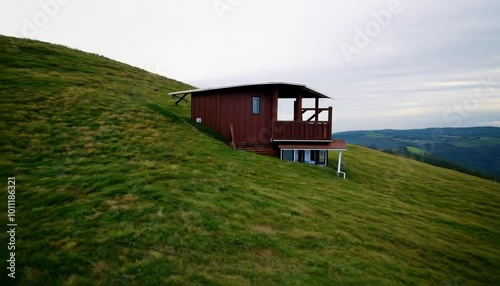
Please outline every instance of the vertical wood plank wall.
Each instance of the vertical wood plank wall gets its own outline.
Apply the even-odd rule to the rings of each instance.
[[[301,101],[302,94],[296,90],[290,89],[279,89],[275,87],[247,87],[243,89],[232,89],[200,92],[192,97],[192,120],[196,121],[196,118],[201,118],[203,125],[216,131],[230,141],[231,137],[229,125],[234,124],[234,137],[236,145],[272,145],[271,139],[280,140],[331,140],[332,118],[332,107],[328,109],[328,121],[319,121],[317,117],[312,121],[304,121],[298,118],[294,121],[277,121],[277,101],[281,94],[287,98],[296,97],[296,114],[301,117]],[[253,97],[260,96],[260,114],[252,114]],[[319,105],[316,100],[315,105]]]
[[[257,89],[243,90],[226,90],[224,91],[200,93],[192,97],[192,121],[198,118],[202,118],[202,124],[216,131],[229,140],[231,139],[229,124],[234,124],[235,139],[236,143],[259,144],[271,144],[273,106],[272,102],[273,98],[271,89]],[[252,101],[254,96],[260,97],[260,114],[252,114]]]

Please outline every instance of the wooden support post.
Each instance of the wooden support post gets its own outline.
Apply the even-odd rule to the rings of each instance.
[[[299,94],[296,101],[296,108],[295,112],[296,116],[295,121],[297,121],[301,122],[302,120],[302,93],[299,93]]]
[[[273,123],[277,121],[278,110],[279,106],[278,107],[279,99],[278,101],[279,97],[278,90],[276,87],[273,92],[272,101],[272,121]]]
[[[181,96],[180,97],[176,95],[172,95],[173,98],[177,98],[178,99],[175,104],[178,105],[179,102],[183,100],[183,101],[188,102],[185,98],[189,93],[185,93],[187,94],[184,94]]]
[[[298,121],[299,116],[302,116],[302,113],[299,115],[297,112],[298,109],[299,111],[297,99],[295,102],[294,100],[294,115],[293,119],[294,121]]]
[[[332,127],[333,123],[332,122],[333,112],[333,108],[330,106],[328,109],[328,114],[329,112],[328,119],[328,129],[329,127],[328,131],[330,135],[331,138],[332,131]]]
[[[317,123],[319,116],[319,114],[323,111],[327,109],[320,109],[322,110],[316,109],[315,112],[315,114],[314,114],[309,118],[305,121],[310,121],[314,118],[316,118],[315,122],[316,121]],[[306,109],[307,110],[303,110],[303,114],[304,113],[308,110]]]
[[[276,125],[276,123],[278,120],[279,99],[279,93],[278,88],[275,88],[273,91],[272,102],[272,109],[271,128],[271,143],[275,136],[276,132],[278,132]]]
[[[315,100],[315,106],[316,112],[319,108],[319,97],[316,97]],[[318,113],[317,111],[315,120],[316,122],[319,121],[319,112]]]
[[[217,92],[216,101],[216,110],[217,122],[217,126],[216,128],[217,132],[221,133],[220,121],[221,112],[222,112],[220,108],[220,94],[221,93]]]
[[[229,124],[230,131],[231,137],[231,147],[232,145],[233,149],[237,149],[237,147],[235,141],[234,130],[234,126],[233,124]]]

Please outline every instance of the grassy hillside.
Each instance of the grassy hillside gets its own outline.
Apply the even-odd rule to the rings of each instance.
[[[410,157],[435,165],[449,168],[500,181],[500,127],[472,127],[470,128],[434,128],[410,130],[394,130],[360,131],[342,132],[334,135],[340,138],[345,138],[349,143],[361,145],[379,150],[383,150]]]
[[[16,259],[16,282],[21,285],[161,285],[378,284],[494,285],[500,283],[500,195],[497,183],[352,145],[345,155],[347,181],[335,176],[334,167],[325,168],[281,161],[277,159],[234,150],[186,123],[189,106],[176,107],[166,93],[190,86],[97,56],[43,43],[0,37],[1,174],[5,187],[9,176],[16,176]],[[3,191],[1,208],[0,256],[2,261],[7,260],[7,194]],[[0,284],[12,283],[3,264]]]

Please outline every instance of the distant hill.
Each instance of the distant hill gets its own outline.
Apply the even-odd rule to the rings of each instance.
[[[0,174],[3,190],[0,202],[0,285],[460,285],[500,285],[500,184],[472,176],[354,145],[344,155],[346,181],[335,175],[337,153],[332,153],[329,167],[310,166],[236,150],[196,128],[190,120],[190,103],[176,104],[168,92],[192,88],[187,84],[98,56],[51,44],[0,36]],[[8,277],[7,190],[7,177],[16,177],[16,281]]]
[[[474,127],[472,128],[435,128],[412,130],[393,130],[359,131],[342,132],[334,134],[334,137],[343,138],[349,143],[365,146],[374,149],[387,151],[415,158],[422,161],[441,166],[486,176],[487,178],[500,179],[500,128],[496,127]]]

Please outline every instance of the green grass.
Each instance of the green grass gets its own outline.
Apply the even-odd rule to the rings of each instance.
[[[428,155],[430,154],[424,150],[421,149],[416,147],[408,146],[406,148],[409,153],[411,154],[415,154],[423,156]]]
[[[474,177],[356,146],[350,146],[344,157],[347,181],[335,176],[336,153],[331,154],[331,166],[325,168],[281,161],[277,159],[235,150],[194,127],[188,119],[189,105],[176,106],[167,93],[191,86],[97,56],[39,42],[0,37],[1,174],[3,178],[17,176],[17,283],[21,285],[250,285],[387,284],[494,285],[500,283],[500,200],[498,184]],[[1,231],[1,258],[6,259],[6,231]],[[6,192],[1,203],[1,224],[6,225]],[[2,285],[11,282],[2,266]]]

